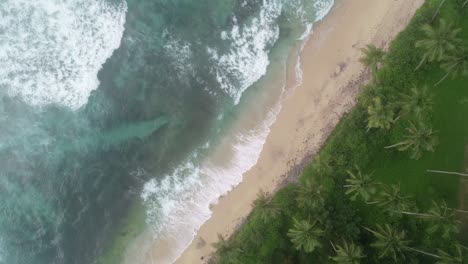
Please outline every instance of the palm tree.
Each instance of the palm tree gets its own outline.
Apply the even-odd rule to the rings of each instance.
[[[461,210],[455,210],[448,207],[445,201],[440,202],[442,203],[437,203],[433,201],[432,207],[426,213],[422,213],[403,211],[396,211],[399,213],[415,216],[427,220],[431,222],[430,226],[428,229],[428,234],[433,234],[439,232],[443,238],[450,238],[452,234],[458,233],[460,221],[457,220],[456,216],[456,212]],[[465,212],[464,210],[460,212]]]
[[[312,223],[310,221],[304,220],[299,221],[294,218],[294,226],[288,232],[288,237],[290,237],[291,241],[294,245],[297,250],[303,249],[305,253],[311,253],[317,248],[322,246],[319,238],[323,235],[324,231],[316,226],[317,220]]]
[[[392,228],[387,224],[383,227],[379,225],[377,227],[377,231],[372,230],[368,228],[363,227],[365,229],[373,234],[377,240],[377,241],[370,245],[377,249],[379,253],[379,258],[390,257],[396,262],[399,258],[404,258],[404,249],[409,245],[409,241],[405,239],[405,231],[398,231]]]
[[[216,253],[218,257],[223,257],[223,263],[231,264],[235,264],[240,263],[238,259],[243,252],[244,251],[230,240],[225,240],[224,237],[220,234],[218,234],[218,242],[212,244],[212,246],[216,249]]]
[[[443,238],[450,238],[452,234],[458,234],[460,221],[457,220],[456,214],[454,210],[450,208],[448,208],[446,203],[447,202],[443,201],[440,203],[433,202],[431,209],[426,213],[432,217],[428,218],[431,220],[431,225],[428,229],[428,233],[432,234],[441,232]]]
[[[381,192],[377,201],[377,205],[383,207],[390,212],[402,212],[406,211],[410,208],[409,201],[410,196],[405,196],[401,194],[400,185],[391,185],[389,186],[384,186]]]
[[[419,69],[426,60],[430,62],[435,61],[440,61],[450,52],[455,50],[457,45],[460,41],[457,35],[460,33],[461,29],[454,29],[451,23],[447,23],[444,19],[441,19],[438,27],[435,28],[428,24],[422,25],[422,30],[426,37],[417,41],[415,45],[418,48],[423,48],[425,51],[422,59],[420,63],[416,68],[416,70]]]
[[[455,245],[455,254],[453,255],[447,252],[440,249],[437,250],[439,255],[440,255],[441,259],[434,264],[462,264],[463,262],[463,258],[464,258],[462,250],[462,246],[458,244],[459,245]]]
[[[263,191],[260,191],[257,198],[253,203],[252,206],[254,207],[260,218],[264,223],[266,223],[270,220],[276,218],[281,212],[281,211],[278,205],[274,204],[271,200],[271,199],[267,193]]]
[[[422,87],[423,88],[418,88],[414,85],[410,90],[408,94],[401,94],[401,99],[400,104],[403,114],[414,114],[417,118],[421,118],[424,114],[431,111],[434,103],[432,97],[429,93],[427,85]]]
[[[436,132],[432,130],[432,128],[425,125],[421,123],[416,127],[411,121],[409,127],[405,130],[407,130],[407,134],[404,140],[400,142],[390,146],[384,147],[387,149],[396,147],[400,151],[410,151],[410,158],[417,160],[421,158],[423,151],[427,151],[432,152],[435,150],[435,147],[438,143],[438,139],[436,135]]]
[[[377,72],[379,65],[380,64],[384,61],[385,55],[385,51],[384,53],[383,49],[379,48],[372,44],[370,44],[366,46],[366,48],[361,49],[361,50],[363,54],[359,61],[363,64],[371,69],[374,74]]]
[[[436,82],[436,86],[440,84],[443,81],[450,75],[452,74],[453,78],[460,76],[467,76],[468,74],[468,53],[466,48],[465,47],[461,47],[457,49],[451,55],[447,55],[444,59],[444,61],[441,65],[441,69],[442,67],[447,72],[445,76],[437,83]]]
[[[367,174],[363,174],[360,169],[356,165],[356,173],[349,170],[347,171],[349,178],[345,180],[347,184],[343,187],[348,188],[345,193],[350,196],[351,200],[355,200],[359,197],[367,203],[371,197],[376,193],[376,183],[371,179],[371,175]]]
[[[398,262],[398,259],[405,259],[404,251],[411,251],[419,253],[436,258],[441,258],[440,256],[414,248],[409,246],[410,241],[405,239],[406,235],[404,231],[399,231],[391,227],[386,223],[384,227],[377,225],[377,231],[372,230],[368,228],[362,227],[374,235],[377,241],[370,245],[375,248],[379,251],[379,258],[390,257],[396,262]]]
[[[298,186],[296,200],[300,208],[315,210],[323,207],[324,203],[324,193],[323,186],[317,184],[309,178],[303,184]]]
[[[389,129],[394,120],[394,115],[393,108],[389,106],[384,106],[380,97],[375,97],[372,101],[367,110],[368,114],[368,128],[382,128]]]
[[[450,175],[464,177],[468,177],[468,174],[466,173],[454,172],[450,171],[434,170],[426,170],[427,172],[434,173]]]
[[[346,241],[344,241],[342,246],[338,245],[335,247],[332,242],[332,246],[336,253],[336,256],[330,258],[334,261],[341,264],[360,264],[361,260],[361,259],[365,258],[365,256],[362,251],[362,247],[358,246],[354,243],[353,242],[349,243]]]

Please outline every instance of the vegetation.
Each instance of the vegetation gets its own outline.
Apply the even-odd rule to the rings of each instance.
[[[465,46],[468,42],[468,11],[463,0],[427,0],[408,26],[395,40],[386,54],[376,46],[366,46],[361,60],[373,73],[373,82],[363,87],[355,109],[342,119],[317,156],[304,171],[298,184],[289,184],[257,205],[242,227],[229,241],[231,248],[217,251],[216,263],[353,263],[435,263],[439,264],[462,263],[468,261],[467,234],[461,234],[459,202],[459,178],[465,175],[463,168],[465,146],[468,142],[468,90],[466,86],[468,74],[468,58]]]
[[[374,45],[370,44],[371,45],[367,45],[367,47],[361,50],[363,54],[362,58],[361,56],[360,62],[362,63],[368,67],[375,73],[383,62],[384,61],[385,53],[382,48],[378,48]]]
[[[346,241],[344,241],[342,246],[340,245],[336,246],[336,247],[332,244],[333,248],[336,252],[336,256],[330,258],[337,263],[344,264],[359,264],[361,260],[362,259],[366,257],[364,256],[362,252],[362,248],[354,243],[349,243]]]

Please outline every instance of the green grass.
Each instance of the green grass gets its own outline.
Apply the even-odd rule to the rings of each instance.
[[[439,144],[434,153],[425,153],[420,160],[410,160],[408,153],[383,148],[400,140],[411,118],[402,117],[391,130],[367,129],[367,114],[365,102],[369,92],[364,90],[356,107],[341,120],[318,155],[303,172],[300,181],[310,178],[327,188],[325,208],[320,212],[310,213],[298,208],[295,202],[295,186],[291,185],[279,191],[273,198],[273,202],[278,204],[283,210],[282,216],[267,223],[260,221],[255,208],[243,227],[232,237],[231,242],[243,250],[238,259],[239,263],[330,263],[329,255],[333,253],[328,241],[339,241],[343,238],[356,241],[362,245],[368,257],[363,263],[395,263],[389,260],[377,259],[375,251],[369,246],[372,242],[372,237],[361,229],[361,225],[373,227],[377,224],[389,223],[407,231],[408,236],[417,246],[434,251],[440,247],[446,247],[454,242],[426,235],[424,231],[426,224],[414,218],[403,216],[390,216],[378,207],[350,201],[344,194],[343,184],[347,176],[346,171],[358,165],[364,173],[373,173],[374,180],[387,184],[399,184],[404,194],[411,195],[412,199],[420,210],[424,211],[430,206],[433,200],[444,200],[452,207],[458,207],[459,178],[453,176],[426,173],[428,169],[455,171],[462,171],[464,160],[464,146],[468,144],[468,78],[448,79],[438,86],[433,86],[445,75],[437,63],[426,64],[417,71],[414,71],[422,56],[421,51],[415,48],[413,43],[421,37],[421,25],[429,21],[440,0],[427,0],[412,20],[410,24],[392,43],[382,72],[380,85],[386,87],[384,94],[393,100],[398,94],[407,92],[413,85],[419,86],[428,85],[434,98],[434,111],[424,119],[438,132]],[[293,217],[305,219],[319,218],[326,231],[322,249],[310,254],[306,254],[294,249],[286,234],[291,225]],[[468,12],[459,8],[459,0],[448,0],[441,11],[441,17],[454,23],[463,29],[464,44],[468,46]],[[413,260],[422,263],[432,263],[436,261],[410,253],[408,261]],[[219,263],[229,263],[227,254],[219,256]]]

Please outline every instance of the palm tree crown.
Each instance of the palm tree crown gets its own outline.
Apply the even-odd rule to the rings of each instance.
[[[436,85],[438,85],[450,75],[454,76],[453,77],[453,78],[461,76],[468,76],[468,52],[466,48],[465,47],[461,47],[457,49],[453,52],[453,53],[444,57],[444,60],[441,66],[447,73]]]
[[[401,101],[400,103],[403,114],[412,114],[418,118],[420,118],[426,113],[431,111],[434,103],[433,102],[432,97],[429,92],[427,86],[423,86],[422,88],[418,88],[414,85],[410,90],[408,94],[401,94]]]
[[[455,50],[457,45],[460,41],[458,35],[462,29],[454,29],[451,23],[447,23],[444,19],[441,19],[438,27],[433,27],[428,24],[422,26],[422,30],[425,36],[426,37],[416,42],[415,46],[419,48],[423,48],[425,51],[422,63],[426,59],[429,61],[440,61],[446,56],[448,52]]]
[[[253,202],[253,206],[258,213],[263,222],[265,223],[270,220],[276,218],[281,212],[280,207],[275,204],[271,201],[271,199],[266,192],[261,191],[258,195],[257,199]]]
[[[372,102],[368,107],[368,128],[382,128],[389,129],[394,120],[394,113],[392,108],[383,104],[381,99],[382,98],[377,97],[373,98]]]
[[[434,202],[431,208],[428,212],[429,217],[432,223],[432,225],[428,229],[428,233],[432,234],[440,232],[443,238],[450,238],[454,234],[458,233],[459,229],[459,222],[456,217],[455,211],[447,207],[446,201],[443,201],[439,203]]]
[[[400,151],[410,151],[410,158],[417,160],[421,158],[423,151],[433,152],[435,149],[435,147],[438,143],[438,139],[436,135],[436,132],[432,130],[432,128],[421,123],[417,127],[411,121],[409,127],[405,130],[407,130],[407,134],[402,142],[386,147],[387,148],[392,148],[396,147]]]
[[[294,245],[297,250],[303,249],[306,253],[313,252],[316,248],[321,247],[321,242],[320,244],[319,238],[323,235],[324,231],[316,226],[317,220],[312,223],[310,221],[304,220],[298,221],[297,219],[293,219],[295,225],[288,232],[288,237],[290,237],[291,241]]]
[[[303,184],[298,187],[297,192],[297,196],[296,200],[299,207],[309,209],[315,210],[323,207],[324,201],[324,197],[323,187],[312,180],[308,178]]]
[[[361,49],[363,55],[360,59],[360,62],[367,66],[371,68],[371,70],[375,73],[378,68],[379,64],[383,62],[384,61],[385,53],[382,49],[377,47],[371,44],[366,46],[366,48]]]
[[[370,245],[376,248],[379,252],[379,258],[390,257],[396,262],[399,258],[404,258],[403,252],[409,246],[409,241],[404,239],[406,236],[404,231],[399,231],[390,227],[387,223],[384,227],[378,225],[376,231],[366,228],[365,229],[369,231],[374,235],[377,241]]]
[[[347,171],[349,177],[346,181],[346,185],[344,187],[349,189],[346,192],[347,195],[350,195],[352,201],[357,199],[355,198],[361,197],[366,203],[376,192],[376,186],[375,182],[371,178],[371,176],[367,174],[363,174],[360,169],[356,165],[356,173],[351,171]]]
[[[404,196],[401,194],[400,187],[399,185],[392,185],[384,187],[377,202],[377,205],[383,207],[387,210],[391,212],[398,212],[407,211],[410,207],[408,200],[411,196]]]
[[[244,251],[230,240],[226,240],[221,234],[218,234],[218,242],[212,244],[212,245],[216,250],[217,255],[220,256],[224,256],[224,260],[223,263],[231,264],[235,264],[239,263],[239,258],[243,252]]]
[[[341,264],[360,264],[361,260],[361,259],[365,258],[365,256],[362,251],[362,248],[354,243],[353,242],[349,243],[345,241],[344,240],[343,245],[337,245],[335,249],[334,245],[333,247],[336,253],[336,256],[330,258],[334,261]]]

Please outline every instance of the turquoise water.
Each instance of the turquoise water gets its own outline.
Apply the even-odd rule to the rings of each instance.
[[[167,232],[167,221],[173,221],[177,211],[189,201],[208,201],[212,198],[197,200],[198,189],[209,183],[197,172],[209,170],[202,164],[205,156],[223,137],[223,132],[242,105],[242,95],[266,74],[272,58],[286,58],[273,53],[289,53],[288,47],[296,44],[314,21],[326,14],[334,0],[155,0],[151,1],[141,0],[3,0],[0,4],[0,129],[0,246],[0,263],[11,264],[94,263],[111,242],[122,218],[126,217],[130,206],[141,199],[147,210],[147,221],[156,233]],[[218,172],[209,181],[220,183],[209,195],[215,197],[227,188],[223,173],[232,173],[228,170]],[[239,154],[258,153],[262,142],[242,138],[246,142],[255,143],[239,149]],[[192,204],[195,226],[204,218],[203,212],[209,204]],[[244,166],[240,158],[236,168]],[[183,223],[191,227],[190,219]]]

